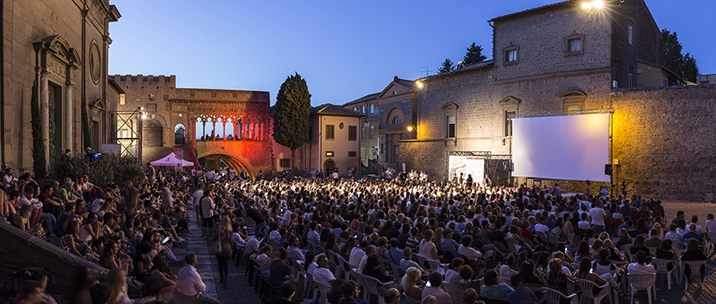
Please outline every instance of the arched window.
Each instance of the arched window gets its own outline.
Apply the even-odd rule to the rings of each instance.
[[[185,143],[186,129],[184,125],[182,124],[177,124],[175,127],[175,134],[174,132],[175,138],[175,145],[181,145]]]
[[[402,111],[398,108],[396,107],[391,109],[388,113],[386,124],[391,125],[397,126],[402,124],[404,120]]]

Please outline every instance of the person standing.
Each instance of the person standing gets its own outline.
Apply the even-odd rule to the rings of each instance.
[[[146,176],[148,180],[150,183],[154,183],[156,180],[156,173],[155,168],[150,164],[152,163],[147,163],[146,165],[147,167]]]
[[[200,206],[199,211],[201,215],[202,219],[202,236],[208,238],[210,233],[214,226],[213,211],[215,207],[214,202],[212,198],[213,192],[213,185],[204,194],[200,202]]]
[[[197,220],[197,225],[202,225],[201,220],[202,219],[199,211],[201,199],[202,199],[204,190],[204,186],[203,182],[198,184],[198,189],[193,193],[192,198],[192,205],[195,211],[195,215]]]
[[[206,290],[206,286],[196,269],[197,261],[196,253],[190,252],[185,257],[186,265],[177,272],[176,288],[174,294],[178,303],[207,303],[212,304],[216,303],[220,304],[221,302],[211,297],[204,295]]]
[[[221,225],[218,230],[218,234],[216,238],[216,244],[215,242],[216,250],[215,255],[216,255],[220,277],[219,283],[220,283],[226,286],[226,279],[228,275],[228,261],[231,256],[233,250],[232,237],[231,239],[232,231],[231,220],[227,217],[223,217],[221,220]]]
[[[603,202],[599,201],[594,208],[590,209],[589,214],[591,218],[592,224],[592,228],[596,235],[604,231],[605,225],[605,221],[606,213],[602,207],[602,203]]]

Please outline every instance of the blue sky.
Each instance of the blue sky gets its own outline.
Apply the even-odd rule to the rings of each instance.
[[[552,0],[351,0],[205,0],[112,0],[123,16],[119,21],[110,25],[110,74],[177,75],[177,87],[269,91],[273,104],[280,85],[288,75],[298,72],[306,79],[314,105],[326,103],[341,104],[384,89],[395,76],[406,79],[413,79],[436,73],[442,61],[449,58],[455,62],[461,60],[467,47],[473,42],[483,46],[484,54],[491,58],[492,29],[487,22],[491,18],[560,1]],[[694,55],[703,74],[716,73],[716,0],[645,0],[659,27],[676,31],[685,51]]]

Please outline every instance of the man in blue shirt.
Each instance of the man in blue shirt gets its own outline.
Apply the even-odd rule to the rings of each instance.
[[[538,304],[539,301],[535,294],[529,288],[522,285],[522,279],[521,275],[517,274],[511,277],[510,280],[512,285],[515,289],[507,295],[507,299],[510,304]]]
[[[692,223],[689,227],[689,232],[688,232],[683,235],[683,239],[684,243],[687,243],[689,239],[694,238],[699,242],[700,246],[703,246],[703,237],[697,233],[696,232],[696,224]]]

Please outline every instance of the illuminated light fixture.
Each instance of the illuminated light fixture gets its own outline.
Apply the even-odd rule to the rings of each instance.
[[[141,117],[142,119],[146,119],[147,118],[147,114],[146,113],[142,113]]]
[[[602,9],[605,5],[604,1],[602,0],[595,0],[591,1],[586,1],[582,2],[581,7],[584,9],[591,9],[593,8],[598,9]]]
[[[424,84],[420,81],[416,81],[416,85],[418,89],[422,89],[424,86]]]
[[[407,129],[410,133],[411,132],[414,130],[413,126],[408,126]]]

